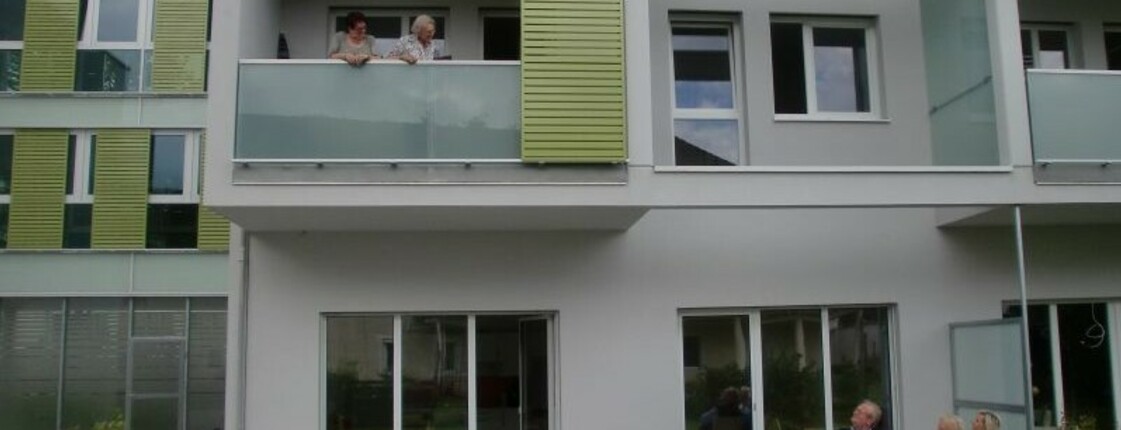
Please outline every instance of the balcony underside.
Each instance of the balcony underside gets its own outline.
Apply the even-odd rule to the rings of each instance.
[[[627,230],[647,212],[646,208],[628,207],[364,207],[243,207],[222,210],[232,221],[251,231],[531,231],[554,230]]]

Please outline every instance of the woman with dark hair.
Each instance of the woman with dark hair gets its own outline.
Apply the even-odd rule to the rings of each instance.
[[[328,53],[329,58],[343,60],[354,66],[358,66],[378,57],[374,49],[375,40],[373,36],[367,35],[367,26],[366,17],[360,12],[354,11],[347,14],[346,19],[346,32],[339,32],[335,34],[331,41]]]

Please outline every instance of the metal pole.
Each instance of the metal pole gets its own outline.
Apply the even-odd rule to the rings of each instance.
[[[1030,342],[1029,335],[1027,289],[1026,272],[1026,263],[1025,259],[1021,207],[1017,205],[1013,208],[1016,243],[1018,278],[1020,290],[1021,322],[1025,389],[1025,406],[1028,429],[1032,428],[1034,421],[1033,400],[1032,396],[1033,390],[1031,371]]]

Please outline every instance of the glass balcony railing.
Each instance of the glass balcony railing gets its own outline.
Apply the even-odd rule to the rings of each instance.
[[[324,60],[243,60],[240,66],[238,93],[235,162],[455,162],[516,161],[520,159],[520,67],[518,62],[488,62],[441,61],[410,66],[398,61],[380,61],[360,67],[351,67],[340,62]]]
[[[1086,164],[1102,168],[1113,166],[1121,167],[1121,141],[1117,140],[1121,133],[1121,72],[1058,70],[1030,70],[1027,74],[1031,127],[1035,160],[1039,165]]]

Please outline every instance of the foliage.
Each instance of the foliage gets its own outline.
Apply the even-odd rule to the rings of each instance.
[[[810,361],[802,365],[800,355],[792,352],[780,352],[766,357],[764,368],[764,388],[766,395],[765,412],[767,430],[796,429],[820,427],[824,421],[823,404],[824,400],[820,366]]]
[[[1068,417],[1064,416],[1060,428],[1063,430],[1097,430],[1098,428],[1096,416],[1091,415],[1087,415],[1080,415],[1072,419]]]
[[[705,367],[701,369],[695,380],[685,384],[686,411],[687,417],[694,418],[699,416],[714,406],[721,392],[728,387],[738,388],[743,385],[747,385],[748,380],[744,370],[739,368],[734,363],[719,367]]]
[[[91,430],[124,430],[125,426],[123,414],[118,410],[112,417],[107,420],[100,421],[94,424],[91,428]]]

